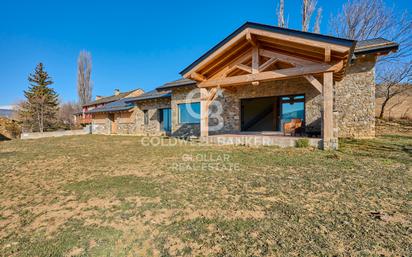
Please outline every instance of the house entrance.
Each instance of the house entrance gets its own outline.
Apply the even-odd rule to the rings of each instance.
[[[292,96],[279,96],[258,98],[244,99],[241,100],[241,131],[257,132],[268,131],[283,131],[284,124],[292,121],[298,119],[303,123],[305,118],[305,95],[294,95]]]

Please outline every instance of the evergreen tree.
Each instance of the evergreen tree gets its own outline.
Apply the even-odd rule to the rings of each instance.
[[[45,70],[43,64],[39,63],[36,68],[34,74],[30,74],[28,78],[30,85],[28,90],[24,92],[26,99],[20,110],[20,116],[23,120],[24,124],[33,131],[43,132],[46,130],[52,129],[56,122],[59,108],[58,96],[54,89],[48,86],[54,84],[51,78]]]

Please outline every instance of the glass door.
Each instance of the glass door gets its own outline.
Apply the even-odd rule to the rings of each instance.
[[[281,114],[280,117],[280,128],[283,132],[284,124],[289,122],[293,119],[299,119],[303,122],[304,122],[305,116],[305,99],[304,95],[300,95],[296,96],[288,96],[280,97]]]

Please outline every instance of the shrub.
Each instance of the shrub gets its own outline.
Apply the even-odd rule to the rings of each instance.
[[[303,139],[299,139],[295,141],[297,142],[295,143],[297,148],[305,148],[309,147],[309,139],[305,139],[307,138]]]

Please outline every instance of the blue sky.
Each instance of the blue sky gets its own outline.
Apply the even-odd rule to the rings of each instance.
[[[84,49],[91,52],[93,59],[92,79],[94,84],[93,95],[110,95],[116,87],[123,91],[139,88],[149,90],[179,77],[179,72],[202,54],[245,22],[250,21],[275,25],[276,21],[275,10],[277,1],[273,0],[252,1],[248,0],[211,0],[202,2],[185,0],[165,1],[76,1],[20,1],[2,0],[0,12],[0,105],[7,105],[23,99],[23,90],[28,88],[27,75],[34,70],[37,62],[43,62],[48,72],[55,82],[53,86],[63,101],[77,101],[76,88],[76,62],[79,52]],[[330,16],[338,10],[344,0],[318,0],[318,6],[322,6],[324,10],[322,26],[322,33],[328,33],[327,27]],[[301,0],[286,0],[286,14],[289,18],[289,27],[300,29],[300,10]],[[386,1],[398,10],[412,10],[412,1],[406,0]]]

